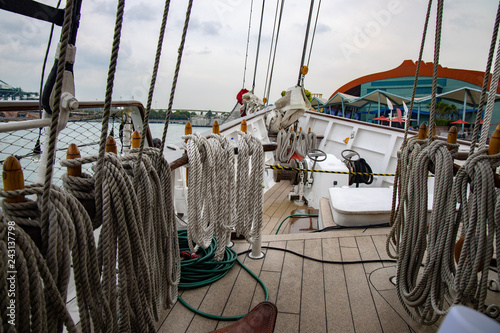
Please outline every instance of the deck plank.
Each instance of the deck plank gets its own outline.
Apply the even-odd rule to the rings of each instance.
[[[300,317],[298,314],[284,313],[279,313],[276,322],[275,329],[275,333],[289,333],[300,332],[299,327],[299,323]],[[278,310],[279,312],[279,307]]]
[[[300,314],[300,303],[302,280],[303,259],[287,252],[285,256],[281,278],[278,295],[277,302],[278,311],[287,313]],[[303,254],[304,241],[288,241],[286,248],[293,251]]]
[[[323,274],[323,264],[315,261],[305,259],[303,272],[302,283],[301,311],[300,318],[300,328],[301,332],[327,332],[325,313],[325,298]],[[313,258],[322,259],[321,239],[305,240],[304,254]]]
[[[198,310],[215,315],[222,315],[224,308],[233,289],[233,286],[239,273],[241,268],[239,265],[235,265],[224,277],[215,283],[211,284]],[[196,315],[193,319],[187,331],[188,332],[207,332],[216,329],[217,321]]]
[[[372,296],[370,288],[368,284],[363,266],[359,264],[349,264],[344,266],[346,280],[348,289],[350,305],[356,332],[382,332],[378,316]],[[342,257],[343,261],[357,261],[361,259],[359,251],[357,247],[351,247],[352,244],[357,244],[354,237],[340,238]]]
[[[348,292],[344,274],[344,269],[343,265],[333,264],[325,264],[323,268],[324,269],[325,301],[325,307],[327,319],[327,328],[328,332],[354,332],[354,327],[350,308]],[[322,240],[323,260],[337,261],[341,260],[340,246],[338,238],[327,238]]]

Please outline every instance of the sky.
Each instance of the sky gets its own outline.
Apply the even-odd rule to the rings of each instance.
[[[322,0],[316,30],[309,63],[309,71],[304,80],[304,88],[327,98],[344,84],[359,77],[397,67],[406,59],[417,60],[421,42],[428,0]],[[242,87],[250,90],[254,81],[262,0],[195,0],[193,6],[173,104],[173,109],[196,109],[222,111],[230,111],[236,103],[236,96]],[[146,105],[164,3],[156,0],[127,0],[113,93],[113,100],[137,100]],[[493,0],[446,0],[444,7],[443,28],[441,40],[440,64],[445,67],[484,71],[498,2]],[[84,101],[104,100],[116,9],[116,1],[104,0],[83,0],[80,25],[77,38],[77,53],[74,71],[77,99]],[[0,80],[26,91],[39,91],[42,66],[51,24],[0,10]],[[285,0],[271,84],[270,103],[278,99],[282,91],[297,84],[301,61],[310,2],[305,0]],[[172,0],[170,7],[157,82],[151,108],[167,108],[181,35],[187,6],[187,0]],[[265,4],[254,91],[260,99],[264,96],[277,1],[267,0]],[[423,61],[433,61],[436,5],[434,1],[423,57]],[[309,45],[311,40],[319,0],[315,0]],[[53,65],[55,42],[51,46],[47,70]],[[55,7],[56,0],[39,0]],[[56,27],[54,40],[58,41],[60,29]],[[250,25],[247,56],[247,38]]]

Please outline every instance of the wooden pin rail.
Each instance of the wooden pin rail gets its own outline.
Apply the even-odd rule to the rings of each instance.
[[[3,184],[4,190],[9,191],[16,190],[20,190],[25,188],[24,178],[22,168],[20,163],[18,159],[14,156],[10,156],[6,158],[3,164],[3,174],[2,172]],[[41,233],[41,228],[34,226],[19,226],[31,237],[38,248],[41,249],[42,240]],[[19,203],[27,201],[25,197],[26,196],[22,195],[14,198],[5,198],[5,201],[9,203]]]
[[[179,158],[173,161],[169,164],[172,171],[187,164],[188,164],[188,157],[185,151],[184,154]],[[268,143],[267,144],[263,144],[263,148],[264,152],[273,151],[277,149],[277,143]],[[247,134],[247,122],[243,119],[241,123],[241,131]],[[185,128],[185,135],[192,134],[192,128],[190,123],[188,122]],[[213,125],[213,129],[212,130],[214,134],[219,134],[219,125],[216,120]],[[236,146],[234,149],[235,154],[238,154],[238,149]],[[187,180],[187,173],[186,178]]]

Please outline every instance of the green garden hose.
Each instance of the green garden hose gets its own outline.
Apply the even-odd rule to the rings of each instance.
[[[190,289],[200,287],[214,282],[225,276],[237,261],[262,287],[265,294],[265,301],[268,301],[268,292],[266,287],[262,281],[249,269],[242,263],[238,259],[235,251],[227,247],[222,261],[215,261],[214,257],[216,249],[216,242],[214,238],[210,246],[206,249],[200,248],[197,253],[198,257],[181,261],[181,279],[179,284],[179,288]],[[182,304],[195,313],[210,319],[223,320],[236,320],[241,319],[244,315],[226,317],[208,314],[194,308],[184,301],[179,294],[178,299]],[[178,231],[180,252],[189,251],[186,228]]]

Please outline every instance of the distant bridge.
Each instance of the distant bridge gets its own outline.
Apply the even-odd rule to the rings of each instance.
[[[0,100],[38,100],[39,98],[39,93],[37,92],[28,92],[24,91],[19,87],[17,88],[12,86],[1,80],[0,81]]]

